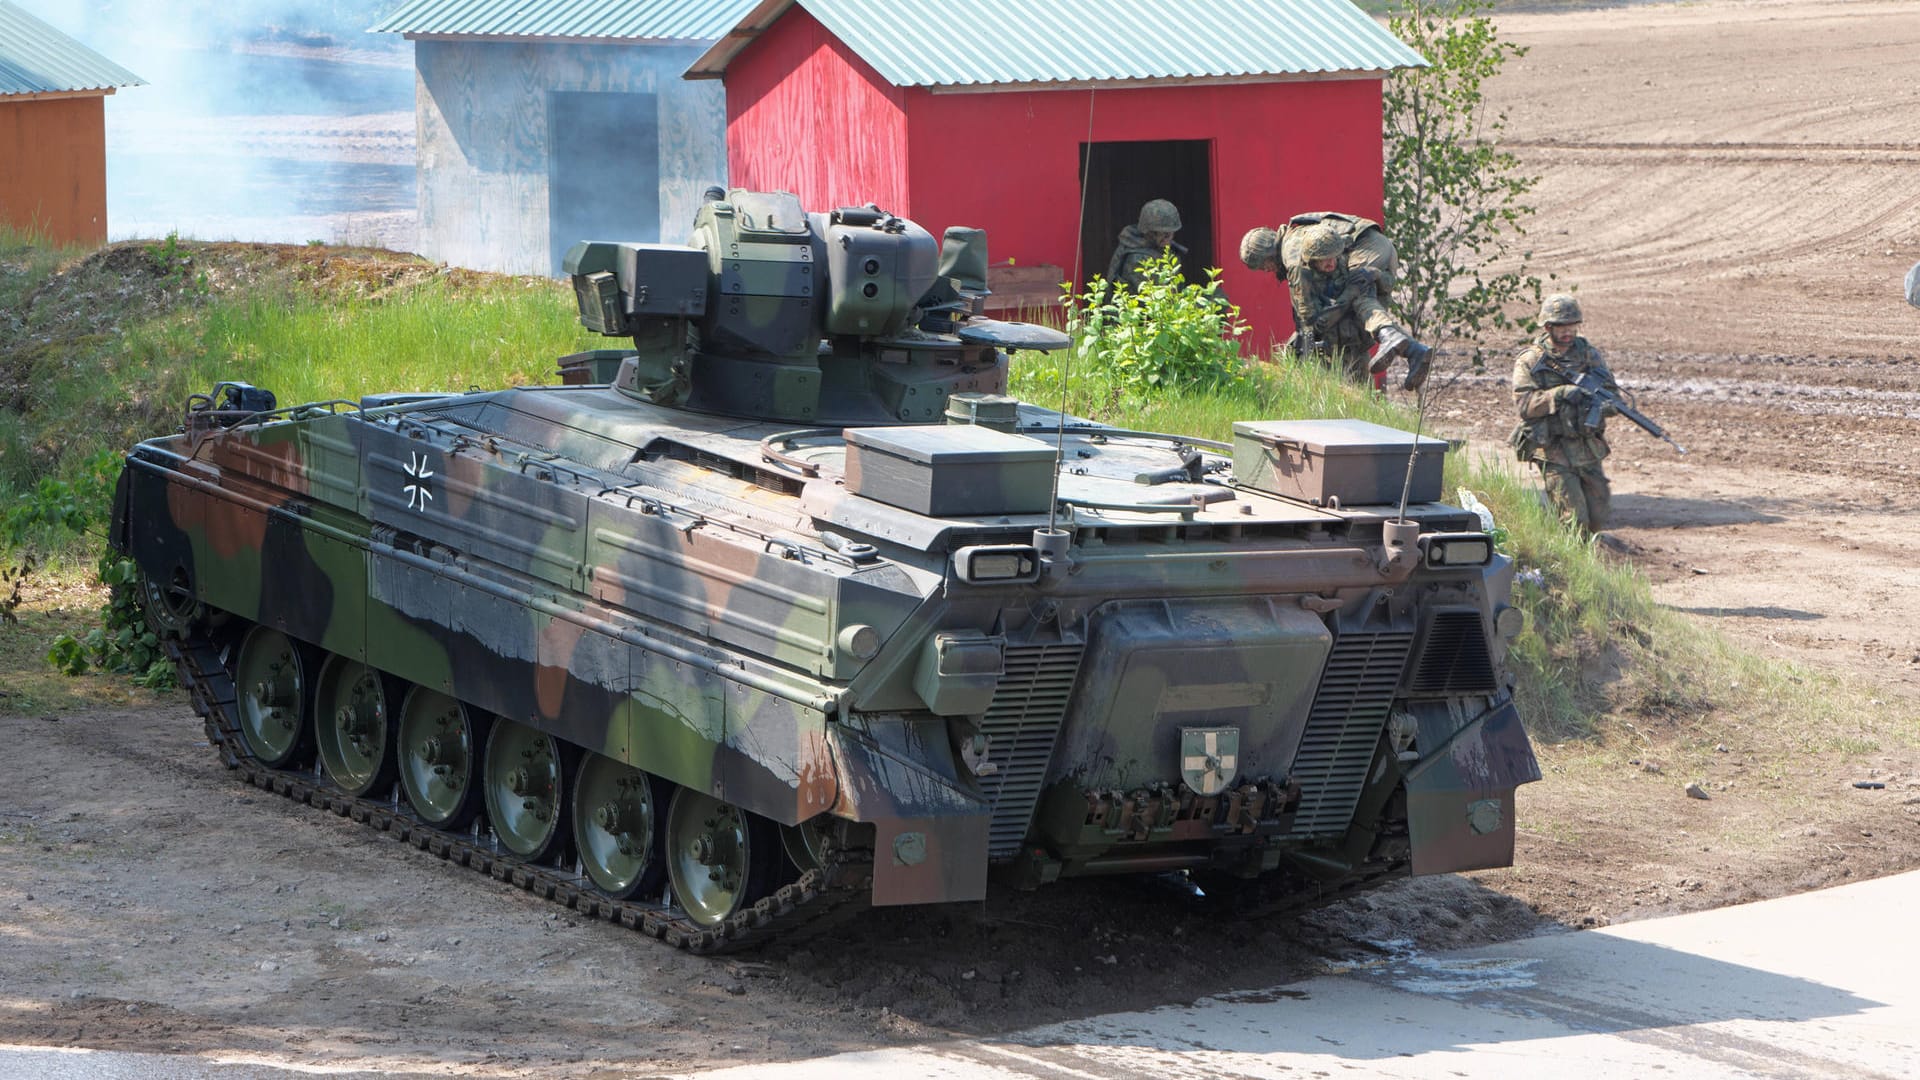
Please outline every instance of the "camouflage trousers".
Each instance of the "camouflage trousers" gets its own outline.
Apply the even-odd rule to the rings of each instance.
[[[1579,528],[1585,535],[1603,531],[1610,516],[1611,491],[1609,483],[1599,463],[1581,466],[1549,461],[1535,460],[1541,470],[1543,485],[1549,499],[1564,521]]]

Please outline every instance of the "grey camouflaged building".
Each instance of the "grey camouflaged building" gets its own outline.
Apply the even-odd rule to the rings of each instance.
[[[682,81],[681,73],[739,19],[752,0],[548,0],[505,6],[480,0],[410,0],[370,30],[402,34],[415,44],[420,253],[455,265],[496,272],[558,274],[566,248],[581,238],[644,242],[683,240],[704,188],[726,180],[724,95],[717,84]]]

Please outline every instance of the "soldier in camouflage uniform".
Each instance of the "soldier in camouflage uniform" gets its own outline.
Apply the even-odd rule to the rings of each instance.
[[[1605,414],[1590,428],[1584,421],[1590,405],[1586,391],[1575,383],[1585,374],[1593,371],[1607,390],[1617,394],[1618,386],[1598,351],[1577,333],[1583,317],[1578,301],[1570,295],[1556,294],[1545,299],[1540,313],[1541,333],[1516,359],[1511,386],[1522,422],[1512,438],[1518,456],[1539,466],[1546,491],[1563,518],[1589,535],[1604,528],[1610,513],[1610,486],[1601,466],[1610,449],[1604,437]]]
[[[1407,335],[1380,301],[1395,285],[1398,267],[1395,247],[1376,222],[1331,211],[1297,215],[1278,228],[1256,228],[1243,235],[1240,252],[1243,263],[1256,271],[1272,271],[1289,285],[1296,327],[1295,352],[1339,359],[1349,377],[1364,384],[1386,370],[1395,356],[1406,355],[1409,369],[1401,388],[1414,391],[1426,382],[1432,349]],[[1366,353],[1378,344],[1370,362]]]
[[[1166,199],[1153,199],[1142,206],[1137,224],[1128,226],[1120,232],[1117,247],[1111,259],[1105,276],[1108,281],[1137,289],[1143,283],[1139,267],[1147,260],[1160,257],[1170,251],[1177,256],[1185,253],[1185,247],[1174,243],[1173,237],[1182,226],[1176,206]]]

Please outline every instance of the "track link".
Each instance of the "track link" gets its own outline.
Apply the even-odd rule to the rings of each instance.
[[[317,773],[274,770],[252,758],[240,737],[234,684],[214,642],[202,636],[165,638],[166,647],[220,760],[252,786],[349,818],[495,880],[511,884],[587,916],[616,923],[692,954],[720,954],[801,938],[851,917],[867,906],[864,889],[838,884],[840,867],[815,868],[717,926],[704,926],[662,904],[613,899],[596,891],[587,879],[557,867],[526,863],[498,849],[487,835],[462,836],[435,829],[418,820],[405,805],[343,794]]]

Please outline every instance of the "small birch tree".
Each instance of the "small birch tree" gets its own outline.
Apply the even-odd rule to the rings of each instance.
[[[1488,16],[1492,0],[1406,0],[1389,22],[1393,33],[1429,61],[1429,67],[1397,71],[1385,84],[1383,95],[1386,160],[1383,209],[1403,266],[1393,301],[1411,335],[1438,348],[1450,338],[1469,347],[1472,367],[1483,369],[1493,331],[1505,337],[1531,325],[1531,317],[1513,312],[1539,302],[1543,283],[1527,271],[1531,252],[1517,249],[1534,208],[1524,200],[1539,180],[1521,169],[1518,158],[1498,145],[1506,123],[1505,112],[1489,112],[1483,86],[1510,59],[1526,54],[1523,47],[1500,40]]]

